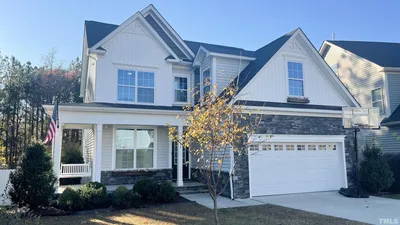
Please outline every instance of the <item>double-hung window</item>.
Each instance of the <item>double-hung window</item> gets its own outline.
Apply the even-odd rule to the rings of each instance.
[[[118,93],[117,100],[120,101],[134,102],[145,103],[154,103],[154,73],[150,72],[130,70],[118,70]]]
[[[373,107],[378,107],[379,109],[380,114],[384,113],[383,96],[382,92],[382,88],[377,88],[379,89],[372,90],[372,103]]]
[[[154,129],[116,129],[116,140],[115,147],[116,151],[115,156],[116,156],[115,167],[117,169],[134,169],[149,168],[153,168],[154,137]]]
[[[206,94],[210,92],[211,88],[211,76],[210,69],[208,69],[203,72],[203,95],[205,96]]]
[[[303,68],[302,63],[292,62],[288,62],[288,68],[289,88],[289,95],[292,96],[304,96],[303,83]]]
[[[175,77],[174,84],[174,101],[177,102],[187,102],[188,100],[188,78],[184,77]]]

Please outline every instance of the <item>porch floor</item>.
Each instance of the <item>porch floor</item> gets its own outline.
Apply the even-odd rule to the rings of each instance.
[[[177,189],[178,192],[183,189],[198,187],[200,187],[204,186],[204,184],[197,182],[189,180],[186,181],[185,180],[182,187],[177,187],[177,186],[176,182],[173,182],[173,184]],[[78,184],[74,185],[63,185],[59,186],[56,188],[56,192],[57,194],[61,194],[67,187],[70,187],[76,190],[83,186],[85,184]],[[107,191],[108,192],[113,192],[121,185],[106,185]],[[129,189],[131,189],[133,188],[133,184],[122,184]]]

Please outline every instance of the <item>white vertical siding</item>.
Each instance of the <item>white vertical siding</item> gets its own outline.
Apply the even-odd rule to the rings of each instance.
[[[113,139],[113,126],[109,125],[107,127],[103,127],[103,131],[102,138],[103,138],[102,143],[102,166],[101,164],[102,171],[112,170],[112,159]]]
[[[168,168],[169,166],[170,155],[169,152],[169,144],[168,131],[168,127],[158,127],[157,130],[157,168]]]
[[[95,100],[95,96],[96,78],[96,60],[92,59],[94,58],[89,57],[88,64],[88,73],[85,92],[85,97],[84,102],[87,103],[93,102]]]
[[[173,74],[177,74],[190,75],[192,70],[192,69],[191,65],[172,65],[172,72]]]
[[[249,60],[237,59],[224,58],[220,57],[216,57],[216,75],[217,93],[221,93],[223,89],[229,85],[231,81],[239,75],[239,74],[250,62]]]
[[[399,106],[400,102],[400,74],[387,74],[388,93],[389,97],[390,113],[390,114]]]
[[[95,102],[109,102],[113,103],[117,102],[117,73],[118,69],[129,69],[133,70],[138,69],[154,72],[154,105],[172,105],[173,99],[173,80],[171,64],[166,62],[165,59],[169,54],[165,49],[162,44],[157,41],[149,31],[145,25],[139,20],[135,20],[127,28],[105,43],[102,47],[107,50],[106,55],[98,57],[97,64],[96,91],[95,96]]]
[[[82,142],[83,154],[84,162],[88,164],[90,164],[91,167],[93,163],[94,143],[94,134],[93,129],[84,129],[82,133]]]
[[[288,72],[287,64],[289,61],[300,62],[303,64],[303,82],[304,96],[309,98],[310,104],[323,105],[346,106],[347,104],[333,86],[327,79],[325,74],[319,69],[314,62],[315,59],[311,59],[311,53],[307,52],[302,48],[297,48],[293,50],[289,47],[291,43],[286,43],[267,63],[246,86],[242,89],[238,95],[241,100],[247,100],[277,102],[287,102],[287,97],[289,96],[288,83]],[[302,46],[298,44],[296,46]]]

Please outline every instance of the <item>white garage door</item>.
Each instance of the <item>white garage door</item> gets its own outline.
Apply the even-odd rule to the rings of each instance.
[[[256,196],[321,191],[337,190],[347,185],[345,172],[345,161],[343,147],[343,142],[338,142],[338,140],[343,140],[343,136],[335,138],[328,138],[324,136],[290,136],[284,138],[280,137],[276,138],[271,138],[271,141],[251,145],[249,150],[250,186],[250,191],[251,197]],[[275,140],[282,140],[279,142],[272,142]]]

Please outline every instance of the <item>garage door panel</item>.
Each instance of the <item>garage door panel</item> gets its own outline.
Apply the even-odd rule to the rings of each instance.
[[[254,196],[293,193],[309,192],[320,191],[337,190],[345,185],[343,154],[341,143],[325,143],[331,145],[336,145],[335,150],[300,150],[276,151],[272,150],[266,151],[259,151],[249,155],[250,183],[251,195]],[[307,145],[307,143],[300,143],[302,144]]]

